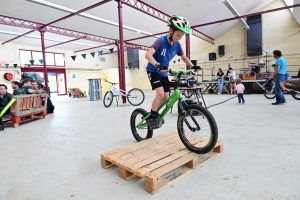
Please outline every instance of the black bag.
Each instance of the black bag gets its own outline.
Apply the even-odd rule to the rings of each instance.
[[[180,78],[179,83],[179,87],[195,87],[197,84],[197,80],[194,79],[194,76],[188,75],[182,75]]]

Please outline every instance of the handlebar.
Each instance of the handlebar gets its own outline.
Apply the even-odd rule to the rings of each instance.
[[[187,70],[181,71],[169,69],[168,72],[169,72],[171,76],[173,76],[181,74],[185,74],[190,73],[195,76],[202,76],[200,74],[196,74],[194,69]]]
[[[103,80],[113,85],[120,84],[118,83],[114,83],[107,80],[103,78],[102,77]]]

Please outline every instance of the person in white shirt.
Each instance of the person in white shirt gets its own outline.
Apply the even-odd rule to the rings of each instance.
[[[229,70],[229,74],[228,75],[230,79],[230,89],[231,95],[234,94],[236,94],[236,74],[234,70],[233,72],[233,70],[230,66]]]

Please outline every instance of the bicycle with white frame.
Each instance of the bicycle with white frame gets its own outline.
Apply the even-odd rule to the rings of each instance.
[[[112,83],[105,79],[102,79],[105,81],[111,84],[110,87],[109,91],[106,92],[104,96],[103,102],[104,106],[108,108],[112,103],[113,102],[113,98],[115,97],[117,102],[117,106],[118,106],[118,102],[120,97],[126,97],[129,103],[134,106],[137,106],[143,103],[145,96],[142,90],[137,88],[134,88],[132,89],[127,93],[123,90],[114,86],[115,85],[119,83]]]

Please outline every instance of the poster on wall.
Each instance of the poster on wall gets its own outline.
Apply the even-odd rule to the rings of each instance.
[[[72,78],[76,78],[76,74],[72,74]]]

